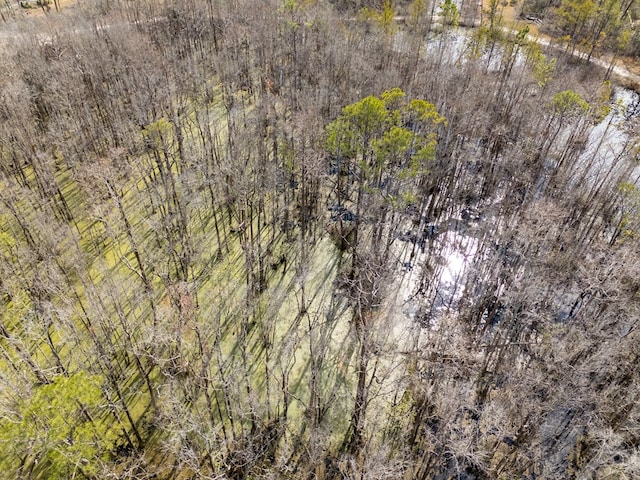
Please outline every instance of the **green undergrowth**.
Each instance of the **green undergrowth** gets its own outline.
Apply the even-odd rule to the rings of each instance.
[[[334,289],[342,255],[328,237],[282,231],[277,218],[254,218],[242,231],[237,231],[239,212],[236,205],[212,204],[205,191],[189,186],[189,166],[170,161],[179,206],[173,203],[153,155],[177,155],[175,136],[164,119],[140,133],[151,139],[152,150],[130,159],[123,173],[106,158],[93,165],[68,166],[58,157],[51,182],[59,189],[48,198],[33,199],[37,181],[33,169],[24,167],[28,187],[13,186],[10,201],[20,213],[16,216],[2,209],[0,247],[5,270],[15,269],[15,276],[4,283],[0,369],[6,384],[17,387],[21,400],[5,389],[0,402],[5,410],[36,397],[46,383],[65,386],[57,379],[87,374],[102,378],[103,404],[112,407],[94,409],[95,428],[108,430],[112,447],[125,444],[124,433],[137,445],[136,435],[144,436],[148,458],[171,445],[173,434],[163,426],[181,412],[211,411],[211,397],[223,404],[224,380],[243,385],[249,393],[226,391],[238,403],[221,406],[211,432],[215,436],[225,429],[240,435],[250,424],[246,411],[263,420],[285,415],[303,425],[309,408],[311,353],[319,339],[325,349],[317,389],[322,390],[325,401],[344,403],[327,422],[335,427],[336,443],[343,432],[352,398],[353,348],[349,306]],[[175,220],[181,206],[187,219],[188,246],[182,238],[169,239],[166,222]],[[188,278],[180,278],[170,259],[187,248],[192,249]],[[273,191],[263,195],[266,213],[279,198]],[[262,273],[256,272],[255,255],[264,255]],[[218,116],[217,132],[225,128],[224,116]],[[190,384],[201,385],[206,380],[189,399]],[[172,215],[162,214],[163,207],[175,209]],[[192,139],[196,132],[186,131],[184,136]],[[127,414],[135,424],[127,424]]]

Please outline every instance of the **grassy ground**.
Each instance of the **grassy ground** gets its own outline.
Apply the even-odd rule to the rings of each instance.
[[[357,378],[356,337],[352,331],[350,308],[334,285],[341,266],[341,255],[327,235],[286,235],[275,221],[259,228],[256,217],[243,233],[232,233],[237,221],[221,207],[216,211],[223,244],[219,244],[213,225],[213,213],[205,190],[187,206],[190,240],[194,253],[191,278],[186,284],[172,283],[166,242],[162,239],[162,216],[149,202],[152,195],[142,177],[159,174],[147,154],[143,154],[116,190],[109,195],[99,176],[108,165],[91,164],[88,172],[66,167],[62,158],[54,178],[72,214],[73,222],[48,222],[57,232],[51,243],[59,270],[66,273],[67,279],[50,278],[57,283],[50,297],[51,308],[59,316],[54,318],[49,341],[45,332],[24,331],[25,317],[34,315],[32,306],[27,300],[20,307],[17,296],[4,313],[3,322],[28,349],[32,361],[48,375],[55,375],[56,354],[70,372],[87,369],[100,374],[98,343],[108,350],[104,359],[117,378],[126,404],[139,429],[147,430],[158,412],[153,412],[151,390],[157,397],[161,416],[172,426],[195,412],[207,413],[212,407],[201,393],[190,399],[185,396],[204,378],[210,378],[209,392],[219,400],[229,394],[237,404],[224,406],[227,416],[236,418],[235,426],[226,418],[215,429],[227,428],[238,433],[247,428],[246,412],[254,412],[262,423],[283,413],[286,404],[288,420],[303,429],[310,398],[312,361],[322,360],[316,385],[323,402],[331,402],[331,418],[325,419],[338,445],[348,423]],[[149,461],[165,472],[176,458],[173,454],[155,458],[171,444],[173,433],[161,429],[149,437]],[[259,294],[252,290],[246,274],[256,268],[248,263],[259,245],[272,265],[267,267],[265,289]],[[30,374],[12,367],[21,364],[19,352],[4,340],[2,347],[9,354],[0,360],[0,372],[8,374],[7,383],[22,384]],[[29,200],[31,193],[25,189],[20,200],[24,214],[43,238],[47,235],[46,220],[40,225],[38,207]],[[3,239],[10,243],[21,236],[16,221],[3,211]],[[152,290],[146,294],[134,251],[136,247],[143,259]],[[16,290],[23,291],[29,280],[16,277]],[[225,390],[225,378],[236,388],[244,384],[246,391]],[[104,177],[117,178],[115,171],[104,170]],[[124,224],[117,198],[130,226]],[[266,212],[275,199],[266,197]],[[28,182],[34,183],[33,171],[27,173]],[[313,354],[315,348],[324,348],[322,355]],[[93,178],[94,186],[87,188],[87,178]],[[226,126],[220,115],[217,128]],[[3,396],[2,404],[11,403],[11,398]],[[114,422],[111,414],[102,421]],[[291,430],[284,437],[300,434]],[[150,389],[145,372],[154,386]],[[125,424],[122,412],[119,422]]]

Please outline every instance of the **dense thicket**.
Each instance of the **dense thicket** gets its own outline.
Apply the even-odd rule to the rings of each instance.
[[[556,61],[521,34],[510,38],[492,25],[456,34],[454,10],[441,11],[445,26],[432,21],[439,7],[413,1],[405,24],[398,26],[383,3],[356,17],[328,1],[104,1],[10,26],[0,62],[0,383],[0,475],[4,478],[632,478],[640,475],[638,319],[639,294],[636,120],[613,103],[611,85]]]

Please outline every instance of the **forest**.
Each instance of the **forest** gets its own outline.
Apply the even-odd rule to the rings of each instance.
[[[640,96],[591,58],[635,59],[634,0],[525,1],[516,7],[530,23],[509,24],[502,14],[508,2],[331,0],[3,0],[0,15],[0,479],[430,479],[443,480],[640,479],[640,123]],[[552,41],[537,42],[532,33],[538,29]]]

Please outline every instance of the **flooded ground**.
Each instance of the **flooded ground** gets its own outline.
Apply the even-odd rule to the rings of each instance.
[[[465,291],[465,286],[469,287],[469,269],[485,260],[477,255],[487,255],[486,238],[477,233],[480,228],[487,229],[493,217],[481,214],[478,209],[461,208],[444,217],[422,222],[418,227],[402,229],[396,241],[397,266],[399,273],[395,288],[397,292],[394,302],[404,318],[428,328],[437,328],[442,315],[457,313]],[[637,184],[640,179],[640,168],[628,161],[637,145],[636,123],[640,110],[640,94],[626,88],[614,87],[608,104],[609,112],[598,124],[586,126],[582,152],[567,173],[569,184],[578,187],[589,186],[592,196],[605,189],[616,190],[619,178],[628,178],[629,182]],[[470,52],[468,34],[451,31],[435,39],[427,41],[426,48],[430,55],[440,55],[444,62],[454,66],[465,61]],[[559,292],[556,301],[560,318],[570,316],[578,292]],[[548,172],[539,185],[538,191],[541,196],[550,178],[559,167],[558,159],[561,152],[551,152],[546,165]],[[482,58],[490,71],[500,69],[501,51],[484,52]],[[559,135],[568,137],[571,132],[567,129]]]

